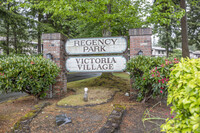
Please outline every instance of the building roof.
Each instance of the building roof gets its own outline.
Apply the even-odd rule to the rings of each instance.
[[[159,50],[167,50],[165,48],[159,47],[154,47],[156,46],[152,47],[152,49]],[[193,51],[189,50],[189,52],[193,54],[200,55],[200,51]],[[175,49],[182,50],[181,48],[177,48]]]
[[[152,49],[161,50],[167,50],[165,48],[159,47],[152,47]]]
[[[200,54],[200,51],[194,51],[193,54]]]

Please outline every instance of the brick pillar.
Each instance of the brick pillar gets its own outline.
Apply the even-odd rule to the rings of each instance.
[[[67,91],[67,84],[66,69],[65,65],[66,57],[65,47],[65,43],[67,39],[65,36],[59,33],[47,33],[49,34],[44,34],[42,35],[43,45],[43,57],[46,58],[46,55],[49,53],[53,55],[53,59],[52,60],[60,67],[61,71],[56,79],[57,82],[53,85],[52,86],[53,93],[53,97],[59,97],[64,93]]]
[[[130,57],[136,56],[140,50],[144,53],[142,54],[146,56],[151,56],[152,54],[152,44],[151,40],[152,30],[151,28],[139,28],[135,29],[131,29],[129,30],[130,42]]]
[[[151,28],[139,28],[135,29],[131,29],[129,30],[130,42],[130,58],[131,58],[138,55],[138,52],[141,51],[143,52],[143,55],[147,56],[151,56],[152,54],[152,44],[151,40],[152,30]],[[130,89],[130,93],[131,99],[136,99],[137,97],[138,91],[136,89],[132,88],[132,84],[134,84],[134,83],[133,79],[130,79],[131,88]]]

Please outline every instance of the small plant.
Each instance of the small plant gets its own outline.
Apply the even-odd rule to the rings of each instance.
[[[166,119],[165,118],[157,117],[153,115],[150,113],[154,107],[155,108],[157,105],[161,104],[161,101],[157,103],[152,107],[150,109],[146,109],[143,115],[142,120],[144,128],[146,128],[145,123],[147,121],[156,125],[158,127],[156,128],[152,129],[150,132],[157,129],[158,128],[160,128],[161,125],[154,121],[157,120],[161,120],[165,121]]]
[[[162,130],[163,131],[169,133],[200,133],[200,59],[181,59],[181,62],[175,66],[173,70],[170,75],[170,79],[168,83],[169,87],[168,88],[168,97],[167,102],[168,104],[172,104],[171,111],[175,113],[176,114],[174,118],[169,120],[168,118],[166,122],[166,123],[161,126]]]
[[[38,56],[40,57],[32,56],[11,56],[9,57],[5,57],[0,59],[0,90],[4,92],[10,92],[8,91],[15,92],[24,92],[33,95],[37,98],[40,98],[45,96],[50,84],[54,84],[56,76],[58,75],[59,69],[57,65],[51,61],[43,58],[44,57]]]

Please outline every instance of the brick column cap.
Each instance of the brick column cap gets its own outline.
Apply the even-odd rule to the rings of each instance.
[[[66,41],[67,39],[68,38],[64,35],[60,33],[45,33],[43,34],[42,35],[42,40],[61,40]]]
[[[139,36],[152,35],[152,29],[150,28],[136,28],[134,29],[129,29],[129,36]]]

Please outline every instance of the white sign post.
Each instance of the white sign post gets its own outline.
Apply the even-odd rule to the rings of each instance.
[[[127,47],[127,39],[124,37],[99,37],[97,38],[89,38],[71,39],[67,40],[66,45],[65,44],[66,51],[68,55],[73,55],[90,54],[96,54],[113,53],[122,53],[126,51]]]
[[[66,64],[67,71],[72,72],[123,72],[126,68],[126,58],[122,56],[116,56],[112,55],[114,56],[96,56],[78,57],[70,57],[67,59]]]

